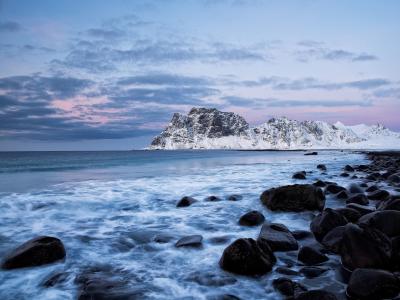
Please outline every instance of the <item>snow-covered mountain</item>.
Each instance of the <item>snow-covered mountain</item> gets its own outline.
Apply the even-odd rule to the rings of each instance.
[[[400,148],[400,133],[394,132],[381,125],[368,126],[363,124],[351,126],[347,126],[339,122],[332,124],[320,121],[302,121],[290,120],[284,117],[280,118],[273,118],[258,126],[250,127],[244,118],[232,112],[221,112],[216,109],[200,108],[192,108],[187,116],[179,113],[174,114],[171,121],[163,132],[154,138],[148,149],[271,149],[327,149],[350,148],[355,149]]]

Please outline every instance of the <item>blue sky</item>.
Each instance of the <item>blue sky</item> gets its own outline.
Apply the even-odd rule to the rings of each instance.
[[[186,112],[193,106],[212,107],[241,114],[252,124],[262,123],[273,116],[282,116],[302,120],[309,119],[350,124],[365,123],[369,124],[382,123],[393,130],[400,130],[400,81],[399,74],[400,32],[400,1],[263,1],[259,0],[119,1],[37,1],[0,1],[0,150],[35,150],[128,149],[144,147],[168,122],[174,112]]]

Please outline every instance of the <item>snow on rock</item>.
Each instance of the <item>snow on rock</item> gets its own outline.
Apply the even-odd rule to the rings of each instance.
[[[175,113],[164,131],[153,139],[149,149],[270,149],[338,149],[342,148],[363,149],[384,149],[391,148],[396,149],[400,148],[400,133],[391,131],[380,124],[371,126],[360,124],[362,125],[347,126],[339,122],[332,124],[320,121],[302,121],[290,120],[284,117],[280,118],[273,118],[258,126],[250,127],[244,118],[232,112],[221,112],[214,108],[192,108],[187,115]]]

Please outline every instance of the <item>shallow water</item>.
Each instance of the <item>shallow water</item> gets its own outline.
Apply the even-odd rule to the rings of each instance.
[[[219,269],[218,262],[224,248],[237,237],[257,237],[260,227],[248,228],[236,224],[241,215],[251,210],[261,210],[269,221],[284,223],[291,229],[308,229],[311,213],[272,213],[260,204],[259,197],[263,190],[273,187],[298,182],[313,182],[317,179],[330,180],[332,176],[340,174],[343,165],[366,163],[364,155],[350,152],[321,151],[318,156],[304,156],[302,152],[181,151],[171,152],[133,151],[129,152],[0,153],[0,209],[2,213],[0,220],[0,257],[19,244],[37,235],[49,235],[59,237],[65,245],[67,253],[66,261],[42,267],[0,272],[0,299],[76,299],[79,288],[74,280],[86,267],[100,266],[119,278],[143,299],[210,299],[223,294],[231,294],[244,299],[280,299],[271,286],[271,279],[278,276],[272,273],[258,278],[250,278],[229,274]],[[199,249],[177,248],[173,246],[181,236],[199,234],[203,236],[203,247]],[[46,288],[41,285],[54,272],[66,273],[65,280],[54,287]],[[185,194],[200,200],[189,208],[175,208],[176,202]],[[302,170],[313,171],[305,181],[291,179],[293,172]],[[155,235],[164,235],[171,238],[169,242],[160,244],[154,241]],[[319,163],[327,164],[328,174],[322,176],[315,166]],[[218,202],[205,202],[204,197],[215,195],[224,199]],[[244,198],[239,201],[229,201],[225,199],[232,194],[240,194]],[[347,185],[350,179],[336,177],[334,182]],[[318,278],[311,285],[324,287],[324,279]],[[334,200],[328,197],[327,206],[340,206]],[[322,276],[335,277],[334,271],[330,271]],[[284,259],[277,262],[276,266],[285,266]],[[225,237],[218,244],[214,239],[220,237]],[[338,281],[335,289],[343,286]]]

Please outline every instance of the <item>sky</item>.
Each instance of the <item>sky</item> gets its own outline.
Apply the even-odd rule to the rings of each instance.
[[[400,131],[400,1],[344,0],[329,1],[307,0],[302,1],[276,0],[153,0],[87,0],[83,1],[63,0],[0,0],[0,151],[25,150],[125,150],[145,147],[168,123],[174,112],[186,113],[193,107],[211,107],[240,114],[252,125],[260,124],[273,117],[285,116],[296,120],[320,120],[332,123],[339,121],[347,125],[380,123],[393,130]]]

